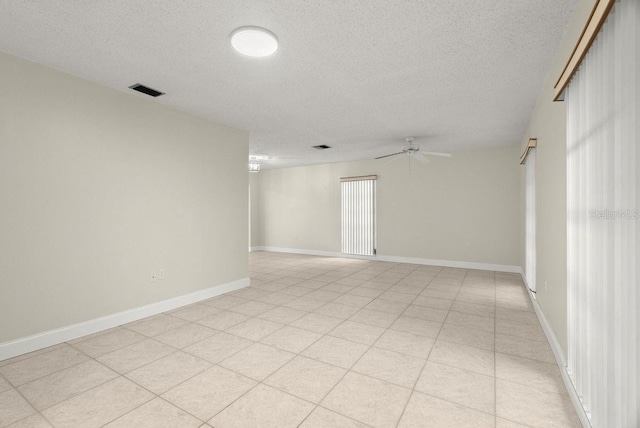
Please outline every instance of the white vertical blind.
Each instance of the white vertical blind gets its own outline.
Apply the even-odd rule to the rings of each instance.
[[[526,171],[526,260],[526,278],[528,287],[535,293],[536,289],[536,208],[535,199],[536,201],[535,170],[536,148],[531,148],[527,156],[525,165]]]
[[[619,0],[615,5],[601,31],[564,94],[567,106],[568,290],[568,373],[594,428],[622,427],[636,428],[640,426],[639,402],[640,358],[639,316],[640,296],[638,291],[640,244],[638,209],[640,185],[640,131],[640,0]]]
[[[350,178],[342,179],[341,186],[342,204],[342,253],[360,255],[375,255],[375,206],[376,202],[375,197],[376,181],[375,176],[369,176],[362,179],[354,179]]]

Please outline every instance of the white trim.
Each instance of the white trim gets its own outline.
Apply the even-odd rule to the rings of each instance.
[[[572,382],[568,375],[566,359],[558,341],[553,331],[547,321],[537,299],[533,294],[528,287],[524,271],[520,268],[520,274],[523,280],[536,314],[550,345],[554,355],[565,385],[578,416],[584,428],[590,428],[592,427]]]
[[[249,286],[249,277],[180,296],[94,319],[18,339],[0,344],[0,361],[61,343],[121,325],[207,299]]]
[[[519,267],[519,271],[516,273],[519,273],[521,277],[527,292],[528,292],[530,296],[533,300],[537,300],[537,295],[536,297],[537,292],[533,292],[529,286],[524,269],[521,268],[523,267]]]
[[[372,260],[378,261],[415,264],[437,266],[461,268],[479,270],[484,270],[515,273],[520,273],[521,269],[519,266],[491,264],[471,262],[439,260],[433,259],[414,258],[382,255],[372,256],[365,256],[344,254],[339,252],[286,248],[263,246],[250,247],[252,252],[259,251],[265,251],[287,253],[332,257],[349,258]]]

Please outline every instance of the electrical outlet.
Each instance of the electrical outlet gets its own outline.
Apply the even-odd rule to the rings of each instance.
[[[547,280],[544,280],[544,289],[546,292],[548,288],[548,284]]]
[[[151,277],[151,282],[156,282],[154,281],[158,280],[158,273],[157,271],[153,271]]]
[[[159,269],[158,274],[158,278],[159,280],[163,280],[165,277],[165,270],[163,269]]]

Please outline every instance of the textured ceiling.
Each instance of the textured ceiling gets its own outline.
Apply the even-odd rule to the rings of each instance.
[[[155,101],[250,132],[250,153],[271,156],[266,166],[297,165],[371,158],[400,150],[405,136],[420,136],[416,142],[426,150],[449,151],[519,143],[574,5],[574,0],[165,0],[142,1],[124,0],[0,0],[0,50],[127,92],[138,81],[168,94]],[[241,56],[231,48],[228,37],[235,28],[251,24],[267,28],[279,36],[280,48],[274,56],[257,60]],[[330,144],[331,150],[315,151],[311,145]]]

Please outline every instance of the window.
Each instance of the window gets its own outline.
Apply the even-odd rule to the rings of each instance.
[[[341,205],[342,243],[342,253],[347,254],[372,256],[376,254],[376,238],[375,234],[376,224],[376,176],[366,176],[364,177],[353,177],[341,178],[341,191],[342,201]]]
[[[616,2],[601,30],[565,91],[567,114],[567,195],[568,269],[568,351],[567,370],[593,427],[637,427],[639,422],[640,345],[639,312],[640,302],[638,260],[640,256],[640,232],[638,212],[640,195],[640,128],[638,124],[640,111],[640,3],[636,0],[622,0]]]

